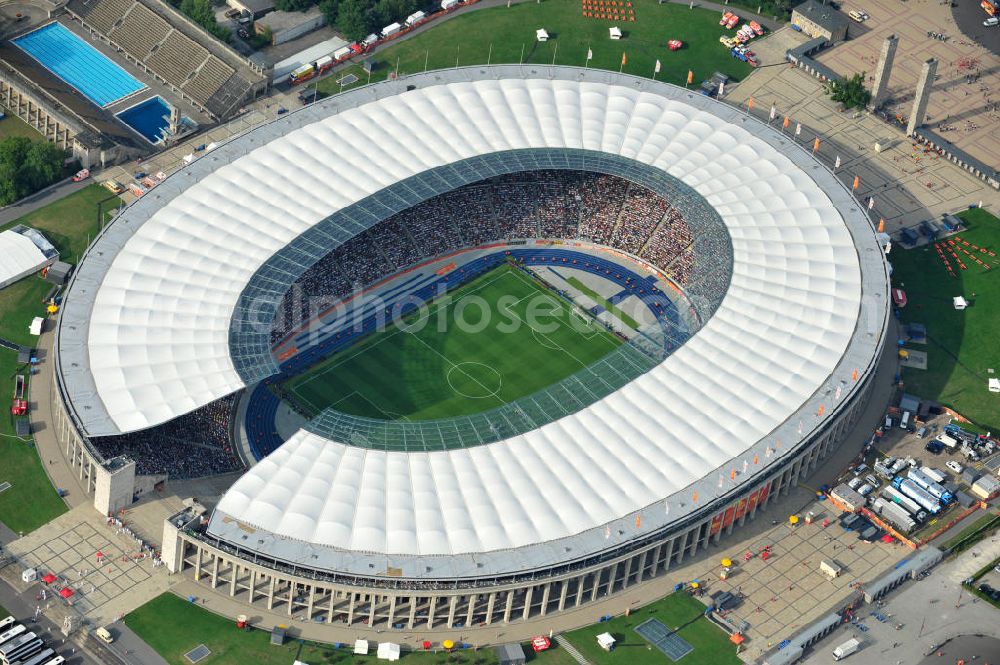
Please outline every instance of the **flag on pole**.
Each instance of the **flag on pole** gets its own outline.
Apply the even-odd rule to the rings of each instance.
[[[636,514],[636,518],[635,521],[635,525],[637,529],[641,528],[641,515]]]
[[[661,61],[657,58],[654,69],[654,73],[659,73],[661,70]]]
[[[852,191],[856,191],[858,188],[860,183],[860,179],[859,176],[855,176],[853,183],[852,190]]]
[[[816,414],[820,417],[822,416],[825,410],[824,404],[820,404],[818,408],[818,413]]]
[[[801,134],[801,130],[802,128],[801,123],[797,123],[796,129],[795,132],[795,136],[799,136]]]
[[[787,129],[790,123],[790,117],[786,115],[783,120],[782,127],[783,129]]]
[[[839,155],[838,155],[835,160],[834,169],[836,169],[840,167],[841,163],[841,159]]]
[[[842,386],[838,385],[835,395],[835,399],[838,400],[841,398],[842,392]]]
[[[748,112],[752,110],[753,106],[753,99],[754,98],[750,97],[748,99]]]
[[[873,209],[874,205],[874,198],[872,197],[870,197],[868,205],[868,209],[871,210]]]
[[[878,227],[878,231],[879,233],[883,233],[885,229],[885,225],[884,218],[880,218]]]
[[[593,54],[592,49],[588,48],[587,57],[586,59],[589,61],[593,59]]]
[[[693,80],[693,71],[689,70],[687,77],[687,83],[688,85],[692,84]]]
[[[610,527],[606,525],[605,530],[605,539],[609,539],[611,535]]]
[[[852,373],[852,379],[853,381],[857,381],[858,379],[858,372],[855,368]]]
[[[811,150],[815,153],[819,150],[820,146],[820,141],[819,137],[814,138],[813,150]]]
[[[769,119],[770,120],[774,120],[776,117],[776,106],[772,104],[772,106],[770,110]]]
[[[623,54],[621,61],[621,66],[624,67],[627,63],[627,59],[626,54],[624,51]]]

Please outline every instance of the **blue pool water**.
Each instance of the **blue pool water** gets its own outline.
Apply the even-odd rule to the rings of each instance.
[[[14,43],[54,74],[80,92],[98,106],[103,107],[145,88],[145,85],[61,24],[54,22],[16,39]]]
[[[161,97],[157,96],[144,101],[121,112],[116,115],[121,121],[134,129],[150,142],[155,143],[160,140],[162,130],[169,126],[168,120],[170,112],[170,108]]]

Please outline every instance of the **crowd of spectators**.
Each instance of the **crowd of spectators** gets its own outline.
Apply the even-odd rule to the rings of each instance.
[[[692,232],[679,213],[664,199],[648,189],[615,176],[584,172],[554,170],[507,174],[457,188],[394,215],[338,247],[307,270],[290,289],[281,304],[270,337],[273,345],[327,308],[381,278],[428,258],[492,242],[534,238],[585,239],[641,256],[685,283],[693,263]]]
[[[105,460],[125,454],[136,462],[136,473],[140,475],[155,475],[166,474],[173,479],[190,479],[235,471],[244,467],[232,448],[230,431],[239,392],[215,401],[195,411],[153,428],[121,435],[92,438],[91,443]]]

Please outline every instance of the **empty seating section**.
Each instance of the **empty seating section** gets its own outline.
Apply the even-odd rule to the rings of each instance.
[[[180,88],[197,68],[208,58],[209,54],[207,50],[174,29],[167,37],[155,52],[148,56],[146,64],[155,72],[173,86]]]
[[[234,73],[221,87],[218,91],[205,101],[205,106],[211,112],[220,117],[228,115],[245,97],[250,87],[250,83],[239,75]]]
[[[101,33],[108,34],[116,22],[120,19],[136,4],[134,0],[91,0],[87,2],[74,2],[69,4],[69,9],[84,17],[86,22]]]
[[[189,95],[203,103],[215,94],[219,89],[234,73],[233,69],[214,56],[210,56],[203,64],[192,79],[183,85],[183,90]]]
[[[678,283],[687,284],[694,268],[693,230],[679,212],[655,192],[613,176],[569,171],[536,171],[529,174],[511,174],[473,183],[434,197],[390,217],[337,248],[315,263],[293,284],[279,306],[271,332],[271,343],[276,343],[357,290],[365,288],[381,278],[435,256],[503,240],[539,238],[564,239],[586,238],[643,257],[648,263],[671,275]]]
[[[143,5],[136,4],[127,15],[122,23],[109,34],[110,38],[136,59],[144,60],[155,46],[164,40],[172,29],[168,23]]]

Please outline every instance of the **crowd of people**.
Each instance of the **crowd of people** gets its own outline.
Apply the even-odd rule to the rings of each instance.
[[[693,233],[678,211],[658,194],[619,177],[586,172],[555,170],[508,174],[473,183],[435,197],[388,218],[333,250],[304,273],[287,293],[277,313],[271,333],[271,344],[277,343],[313,317],[375,281],[427,258],[492,242],[535,238],[582,239],[614,247],[641,257],[685,284],[694,262]]]
[[[91,443],[105,460],[124,454],[136,462],[136,474],[141,475],[155,475],[166,474],[173,479],[195,478],[235,471],[244,466],[232,449],[230,432],[234,409],[240,392],[213,402],[195,411],[153,428],[121,435],[92,438]]]

